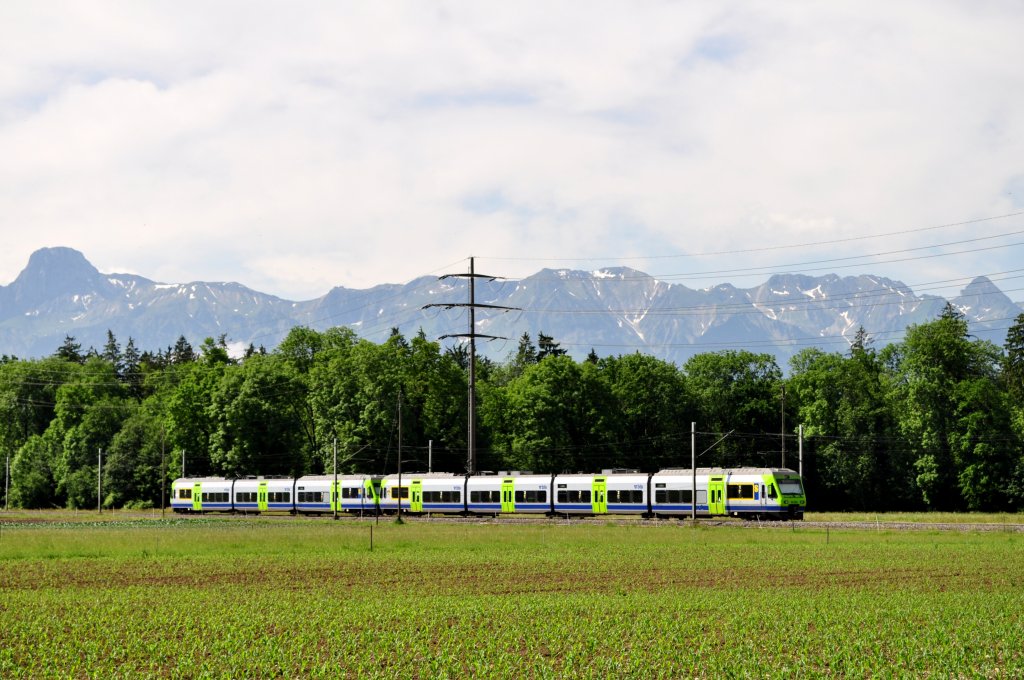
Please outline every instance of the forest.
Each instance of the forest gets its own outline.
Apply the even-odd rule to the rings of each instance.
[[[476,359],[478,469],[546,472],[691,467],[691,423],[696,423],[698,466],[760,466],[797,468],[801,450],[810,510],[1024,510],[1024,314],[1016,318],[1003,348],[971,337],[966,319],[950,305],[933,321],[908,327],[903,341],[877,349],[862,328],[846,353],[805,348],[782,370],[772,355],[736,350],[697,354],[681,367],[641,353],[573,360],[550,336],[524,334],[504,362]],[[468,350],[460,345],[446,350],[420,332],[410,339],[395,330],[385,343],[371,343],[344,326],[320,332],[299,326],[273,352],[250,346],[243,357],[231,358],[225,338],[207,338],[197,349],[183,338],[161,351],[138,351],[130,337],[123,347],[111,332],[104,348],[83,350],[71,335],[47,359],[0,359],[0,461],[9,460],[9,505],[26,508],[96,508],[99,476],[104,508],[157,508],[172,479],[181,476],[305,475],[337,471],[379,474],[419,470],[465,472],[468,423]]]

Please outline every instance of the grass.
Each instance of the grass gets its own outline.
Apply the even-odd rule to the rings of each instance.
[[[1000,524],[1017,525],[1024,524],[1024,513],[971,513],[933,512],[892,512],[888,513],[860,512],[812,512],[805,515],[806,521],[833,522],[912,523],[938,524],[942,523],[955,524]]]
[[[200,519],[158,521],[145,517],[86,523],[5,525],[0,540],[0,677],[463,677],[467,675],[530,677],[618,677],[1021,676],[1024,670],[1024,533],[812,529],[798,525],[767,529],[697,526],[609,526],[601,522],[536,526],[448,525],[384,522],[374,527],[374,551],[369,551],[370,522]]]

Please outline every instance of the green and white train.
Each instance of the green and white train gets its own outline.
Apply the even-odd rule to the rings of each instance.
[[[461,475],[450,473],[409,473],[401,475],[375,476],[366,475],[222,478],[179,478],[172,483],[172,508],[179,512],[231,512],[256,513],[277,511],[304,514],[340,512],[359,514],[398,513],[475,515],[526,514],[555,516],[638,515],[646,517],[733,516],[754,519],[802,519],[807,505],[802,480],[795,471],[784,468],[700,468],[696,469],[667,469],[654,473],[641,473],[634,470],[606,470],[599,474],[534,474],[523,471]]]

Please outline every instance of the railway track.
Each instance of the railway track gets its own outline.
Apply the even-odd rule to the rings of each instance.
[[[698,518],[696,524],[700,527],[737,527],[751,529],[797,530],[814,529],[820,530],[935,531],[1024,533],[1024,523],[970,522],[846,521],[807,521],[749,520],[734,518]],[[605,525],[672,528],[692,526],[689,518],[660,519],[610,515],[600,516],[499,516],[409,515],[403,513],[403,521],[410,523],[436,523],[478,525],[536,525],[591,526]],[[247,521],[257,517],[274,521],[332,521],[332,515],[294,515],[285,513],[180,515],[167,512],[166,519],[207,520],[213,517],[228,521]],[[0,525],[66,523],[70,520],[94,523],[93,518],[86,519],[86,513],[74,513],[73,517],[65,513],[45,511],[38,513],[12,513],[8,516],[0,515]],[[101,516],[103,521],[145,520],[160,521],[160,515],[151,512],[119,513]],[[395,522],[395,515],[382,516],[339,514],[338,521],[348,523]]]
[[[695,523],[700,527],[735,527],[753,529],[799,530],[806,529],[900,531],[944,531],[1024,533],[1024,523],[970,523],[886,521],[871,522],[861,521],[814,521],[750,520],[735,518],[698,518]],[[646,518],[610,515],[600,516],[501,516],[411,515],[403,513],[402,520],[408,523],[435,523],[481,525],[548,525],[581,526],[611,525],[620,526],[664,527],[692,526],[690,518]],[[303,521],[332,520],[329,514],[317,515],[265,514],[260,517],[285,521]],[[342,514],[337,520],[347,522],[395,522],[395,515],[365,516]],[[240,520],[251,519],[253,515],[224,516]]]

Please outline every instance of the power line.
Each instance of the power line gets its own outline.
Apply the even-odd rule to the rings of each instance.
[[[1024,210],[1011,213],[924,227],[829,240],[803,243],[708,252],[631,256],[621,256],[562,258],[550,258],[495,256],[486,256],[482,259],[513,261],[564,261],[568,262],[577,261],[583,262],[601,260],[622,261],[675,259],[743,254],[805,248],[854,242],[937,230],[981,223],[1024,215]]]

